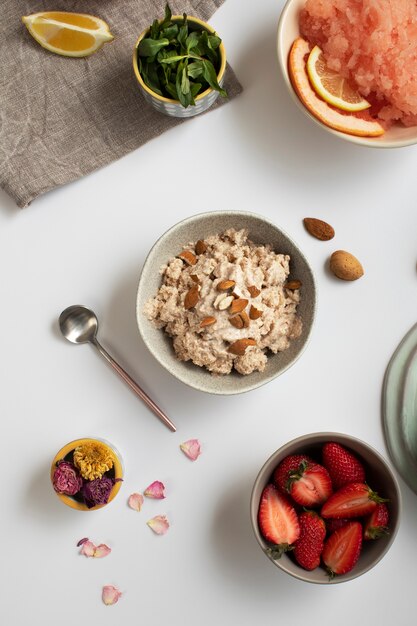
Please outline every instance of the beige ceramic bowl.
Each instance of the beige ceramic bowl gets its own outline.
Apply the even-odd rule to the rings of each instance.
[[[251,213],[238,211],[222,212],[204,213],[188,218],[172,227],[155,243],[146,260],[141,275],[138,289],[136,311],[138,327],[145,344],[156,359],[172,374],[182,382],[198,390],[216,394],[235,394],[248,391],[269,382],[289,368],[302,354],[309,340],[314,320],[316,305],[316,291],[313,273],[307,260],[299,248],[280,228],[261,216]],[[271,244],[276,252],[290,254],[291,277],[300,279],[302,283],[301,302],[298,308],[303,324],[303,331],[301,337],[291,342],[289,349],[278,354],[269,356],[267,366],[264,372],[257,372],[244,376],[234,372],[225,376],[214,376],[205,369],[188,362],[179,361],[175,355],[170,337],[162,330],[155,328],[143,313],[144,306],[148,299],[155,296],[161,284],[160,268],[171,258],[176,256],[186,244],[224,231],[230,228],[241,229],[246,227],[249,231],[249,238],[257,244]]]
[[[399,126],[394,126],[379,137],[372,138],[358,137],[337,131],[325,125],[312,115],[302,103],[293,88],[289,77],[288,68],[288,57],[292,44],[296,38],[300,36],[299,29],[299,13],[305,4],[305,0],[288,0],[283,10],[279,21],[277,39],[277,49],[279,65],[285,82],[291,96],[297,105],[304,113],[308,117],[320,127],[331,134],[340,138],[366,147],[383,148],[390,148],[403,147],[417,143],[417,126],[407,128]]]
[[[322,432],[304,435],[284,445],[275,452],[271,456],[262,467],[257,477],[252,491],[250,507],[251,521],[256,538],[265,555],[281,570],[303,581],[320,584],[333,584],[349,581],[363,574],[373,568],[383,557],[392,545],[398,529],[401,510],[401,495],[399,485],[393,471],[387,461],[372,447],[360,440],[345,434],[329,432]],[[284,554],[280,560],[273,560],[267,552],[268,544],[263,538],[258,528],[258,510],[262,492],[265,486],[270,482],[273,472],[280,462],[288,455],[304,453],[320,462],[320,451],[323,444],[331,441],[336,442],[344,446],[354,453],[361,461],[365,467],[367,483],[381,496],[389,499],[390,522],[389,523],[390,533],[376,540],[363,542],[362,552],[357,564],[351,571],[344,575],[336,576],[330,581],[325,571],[320,567],[310,572],[300,567],[288,554]]]

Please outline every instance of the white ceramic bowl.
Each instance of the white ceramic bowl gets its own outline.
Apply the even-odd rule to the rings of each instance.
[[[297,245],[278,227],[260,215],[241,211],[217,211],[196,215],[175,225],[159,238],[149,253],[143,268],[138,288],[136,312],[139,331],[146,345],[155,358],[172,374],[182,382],[196,389],[210,393],[226,395],[245,392],[265,384],[284,372],[296,362],[303,352],[308,343],[314,322],[316,306],[316,290],[314,278],[310,265]],[[156,295],[161,283],[160,268],[171,258],[176,256],[185,244],[225,231],[230,228],[249,230],[249,239],[258,244],[271,244],[276,252],[290,255],[290,278],[299,278],[302,283],[301,299],[297,310],[303,324],[303,331],[300,337],[292,341],[288,350],[268,356],[268,363],[264,371],[243,376],[234,371],[225,376],[214,376],[205,369],[188,362],[179,361],[174,352],[171,338],[161,329],[155,328],[145,316],[143,311],[146,302]]]
[[[288,71],[288,58],[291,47],[295,39],[300,36],[299,27],[299,13],[305,4],[305,0],[288,0],[281,14],[278,27],[277,42],[277,51],[279,64],[285,83],[292,98],[303,113],[324,130],[335,136],[345,140],[362,146],[378,148],[392,148],[403,147],[417,143],[417,126],[406,128],[399,125],[395,125],[384,133],[382,136],[373,138],[359,137],[340,132],[327,126],[314,117],[303,104],[297,95],[291,83]]]
[[[252,491],[250,510],[252,526],[257,540],[265,555],[282,571],[305,582],[327,585],[349,581],[371,570],[384,556],[392,545],[399,526],[401,513],[401,494],[398,482],[395,475],[388,462],[373,448],[366,443],[350,435],[331,432],[321,432],[303,435],[283,445],[269,457],[259,472]],[[274,471],[281,461],[289,455],[298,454],[306,454],[321,463],[321,448],[325,442],[336,442],[350,450],[362,463],[365,469],[367,482],[381,496],[389,499],[388,505],[390,514],[389,533],[375,540],[364,541],[361,554],[357,563],[351,571],[343,575],[339,575],[330,580],[324,569],[319,567],[311,571],[307,571],[297,564],[289,554],[283,554],[279,560],[274,560],[267,551],[268,544],[261,535],[258,524],[258,510],[263,489],[270,482]]]

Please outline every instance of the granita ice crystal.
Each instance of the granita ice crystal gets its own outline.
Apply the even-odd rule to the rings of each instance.
[[[317,44],[323,50],[328,66],[354,82],[362,95],[375,105],[372,111],[377,112],[378,118],[388,123],[397,120],[408,126],[417,125],[417,0],[306,0],[305,6],[300,15],[300,29],[302,36],[312,44]]]

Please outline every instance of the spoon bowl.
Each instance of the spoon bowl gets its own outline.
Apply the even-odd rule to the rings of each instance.
[[[94,340],[96,336],[98,328],[98,319],[93,311],[82,305],[74,305],[65,309],[61,314],[59,318],[59,323],[60,329],[64,337],[71,342],[78,344],[90,342]]]

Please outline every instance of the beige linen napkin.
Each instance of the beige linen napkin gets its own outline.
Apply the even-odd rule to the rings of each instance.
[[[45,1],[3,0],[0,24],[0,185],[16,202],[19,207],[25,207],[40,194],[81,177],[121,157],[169,129],[185,121],[159,114],[146,103],[138,88],[132,67],[133,48],[139,33],[158,16],[163,17],[166,0],[49,0]],[[115,40],[90,57],[79,59],[61,57],[46,51],[34,41],[21,21],[21,16],[44,10],[65,10],[97,15],[108,23]],[[207,21],[224,0],[171,0],[170,5],[174,14],[188,13]],[[241,86],[229,66],[224,81],[230,99],[241,92]],[[219,97],[214,107],[220,106],[226,101]]]

